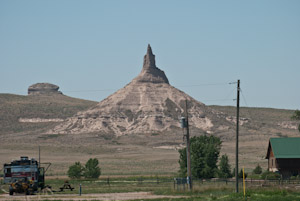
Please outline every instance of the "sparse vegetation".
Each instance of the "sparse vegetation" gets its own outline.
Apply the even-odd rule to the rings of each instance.
[[[20,123],[18,118],[45,118],[43,119],[59,118],[64,119],[72,116],[79,111],[86,109],[96,104],[96,102],[74,98],[69,97],[64,95],[53,95],[49,96],[45,95],[37,96],[26,96],[10,94],[0,94],[0,117],[1,115],[0,124],[0,133],[11,133],[26,132],[31,131],[36,132],[39,130],[48,128],[56,124],[52,122],[46,123]]]
[[[73,165],[75,161],[80,161],[85,162],[90,158],[101,158],[101,175],[160,175],[176,175],[179,168],[177,147],[178,149],[183,142],[182,135],[182,130],[158,133],[153,133],[148,135],[140,134],[129,134],[117,137],[110,133],[94,133],[78,135],[46,134],[42,133],[57,123],[22,123],[18,122],[18,118],[22,117],[31,118],[41,114],[40,118],[65,118],[87,108],[97,104],[96,102],[88,101],[62,96],[60,98],[50,97],[33,97],[8,94],[0,94],[0,133],[1,131],[0,140],[0,168],[6,163],[23,155],[36,158],[38,157],[38,146],[41,145],[42,155],[42,161],[53,163],[46,174],[54,176],[66,176],[69,166]],[[250,119],[249,123],[244,124],[240,127],[241,131],[240,142],[241,147],[240,152],[242,157],[246,156],[247,160],[241,161],[249,171],[253,170],[258,162],[265,170],[267,162],[264,158],[266,151],[268,139],[271,137],[277,137],[276,133],[281,133],[282,135],[290,137],[299,135],[298,131],[293,129],[281,128],[276,124],[283,121],[291,121],[290,118],[295,111],[265,108],[244,108],[242,107],[240,111],[241,117],[245,117]],[[220,137],[223,142],[222,145],[221,154],[227,154],[230,163],[234,162],[234,144],[233,137],[234,131],[229,126],[228,131],[215,131],[214,135]],[[225,112],[229,115],[235,116],[235,107],[219,106],[210,106],[221,112]],[[191,127],[191,133],[198,136],[202,134],[199,130],[195,130]],[[162,146],[166,148],[157,148]],[[184,108],[184,100],[182,104]]]
[[[292,116],[291,119],[296,120],[300,120],[300,111],[298,110],[296,110]],[[299,123],[298,127],[299,133],[300,131],[300,125]]]

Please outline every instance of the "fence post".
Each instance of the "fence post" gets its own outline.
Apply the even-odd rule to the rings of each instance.
[[[174,187],[174,191],[175,189],[175,177],[173,183]]]
[[[82,193],[82,186],[80,182],[79,195],[80,197]]]

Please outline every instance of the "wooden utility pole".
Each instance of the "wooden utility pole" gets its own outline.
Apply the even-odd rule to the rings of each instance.
[[[238,172],[238,159],[239,139],[238,140],[239,134],[239,110],[240,88],[240,80],[238,80],[237,85],[237,106],[236,123],[236,165],[235,170],[236,186],[236,193],[240,192],[239,191],[239,185],[238,181],[239,183]]]
[[[186,143],[187,165],[187,181],[189,190],[192,190],[192,185],[191,168],[191,159],[190,146],[189,129],[188,112],[188,110],[187,99],[185,103],[186,111],[185,110],[186,114]]]
[[[39,148],[39,163],[38,167],[40,168],[41,159],[40,156],[40,145]]]

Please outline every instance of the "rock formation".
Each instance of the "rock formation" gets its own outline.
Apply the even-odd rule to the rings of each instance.
[[[58,94],[62,94],[62,92],[58,91],[59,87],[59,86],[53,84],[47,83],[37,83],[30,86],[29,85],[28,91],[28,95],[47,95]]]
[[[212,110],[183,92],[171,86],[164,72],[155,66],[155,57],[152,52],[150,45],[148,45],[147,52],[144,58],[144,62],[142,70],[139,75],[123,88],[119,90],[88,110],[79,113],[71,118],[60,124],[50,131],[52,133],[75,133],[73,134],[98,132],[111,133],[118,135],[137,133],[145,133],[160,132],[174,129],[178,130],[180,126],[179,121],[179,117],[184,113],[185,103],[186,99],[188,102],[188,106],[190,125],[195,128],[210,132],[215,129],[214,122],[221,120],[228,123],[222,115]]]
[[[134,79],[133,82],[142,82],[147,83],[145,82],[154,83],[165,83],[169,84],[169,82],[164,72],[165,71],[163,71],[156,67],[155,60],[155,55],[153,55],[152,50],[150,45],[148,45],[147,52],[145,56],[144,57],[144,61],[142,70],[139,76]]]

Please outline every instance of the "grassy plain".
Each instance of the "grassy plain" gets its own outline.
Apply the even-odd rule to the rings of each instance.
[[[128,176],[135,175],[148,176],[163,175],[176,176],[178,169],[178,148],[184,145],[182,130],[161,133],[147,134],[124,135],[117,137],[112,134],[106,134],[98,133],[74,135],[63,134],[45,134],[45,131],[58,123],[23,123],[19,122],[19,118],[60,118],[64,119],[73,115],[79,111],[84,110],[97,104],[96,102],[83,100],[60,95],[56,96],[22,96],[10,94],[0,94],[0,167],[9,162],[13,159],[17,159],[21,156],[26,155],[30,157],[38,158],[38,146],[41,147],[42,162],[51,162],[52,164],[47,174],[53,177],[65,177],[69,166],[77,161],[84,163],[90,158],[98,158],[102,171],[102,175],[111,176]],[[240,126],[240,167],[245,167],[246,171],[250,172],[259,163],[265,170],[267,163],[265,157],[268,141],[270,137],[284,137],[299,136],[299,131],[288,127],[295,123],[290,120],[293,111],[287,110],[264,108],[240,108],[240,116],[247,119],[248,122]],[[223,140],[221,154],[227,154],[230,160],[231,166],[234,167],[235,139],[235,127],[234,124],[225,131],[217,131],[212,134],[218,136]],[[210,106],[211,108],[227,114],[231,116],[235,116],[235,108],[223,106]],[[206,133],[191,129],[191,136],[202,135]],[[286,122],[287,128],[281,125]]]
[[[282,185],[284,186],[269,186],[267,187],[254,185],[249,187],[247,184],[246,193],[246,197],[244,197],[242,188],[240,188],[240,193],[236,194],[235,191],[235,186],[233,182],[226,183],[222,182],[194,182],[194,186],[192,191],[189,191],[181,186],[180,188],[175,187],[171,177],[128,177],[110,178],[108,183],[107,177],[103,177],[98,180],[70,180],[69,183],[76,188],[72,191],[68,190],[64,190],[64,192],[57,192],[64,182],[64,179],[47,179],[47,184],[52,186],[53,192],[49,198],[57,200],[69,198],[70,199],[80,199],[79,195],[79,186],[81,183],[82,189],[82,199],[94,196],[96,197],[92,200],[101,200],[100,198],[107,200],[109,199],[113,200],[118,193],[137,192],[147,192],[152,195],[171,196],[167,197],[151,199],[150,200],[210,200],[240,201],[245,200],[258,201],[265,200],[269,201],[294,200],[300,200],[300,193],[296,186]],[[9,188],[5,185],[0,187],[2,189]],[[142,200],[133,198],[129,200]],[[147,199],[146,196],[143,200]]]
[[[29,132],[29,133],[40,132],[41,129],[45,129],[52,126],[56,123],[23,123],[19,122],[19,118],[37,118],[48,119],[57,118],[64,119],[73,115],[80,111],[84,110],[96,104],[96,102],[74,98],[63,95],[49,95],[37,96],[35,95],[27,96],[11,94],[0,94],[0,135],[7,134]]]

